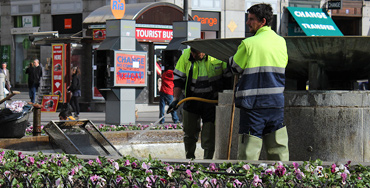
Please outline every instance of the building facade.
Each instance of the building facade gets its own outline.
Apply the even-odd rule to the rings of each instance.
[[[38,58],[45,70],[46,75],[52,76],[52,43],[68,43],[66,54],[68,66],[80,66],[82,71],[82,91],[83,95],[80,101],[83,105],[83,110],[102,110],[96,104],[104,104],[104,100],[94,87],[94,74],[93,49],[99,47],[100,41],[91,39],[93,34],[83,22],[91,13],[100,8],[110,4],[110,0],[1,0],[0,5],[0,13],[1,17],[0,24],[0,44],[1,62],[7,62],[11,73],[11,84],[16,87],[27,87],[27,77],[24,71],[32,59]],[[268,0],[263,2],[272,4],[274,14],[274,19],[272,27],[276,32],[283,36],[296,35],[303,35],[302,29],[297,26],[293,17],[286,7],[298,7],[321,8],[327,11],[344,35],[370,36],[370,1],[341,1],[342,5],[341,9],[326,9],[328,2],[324,0],[299,1],[295,0]],[[201,22],[201,37],[205,39],[220,38],[232,38],[249,36],[248,29],[245,23],[247,18],[247,8],[263,1],[247,0],[188,0],[188,12],[192,20]],[[147,65],[149,73],[155,73],[157,66],[156,61],[161,58],[161,50],[165,49],[169,41],[163,41],[148,40],[144,38],[139,41],[141,45],[148,53],[148,58],[153,60]],[[136,103],[146,105],[157,105],[158,91],[158,77],[153,76],[149,82],[148,87],[138,90]],[[156,2],[171,3],[183,9],[184,0],[126,0],[126,4],[132,4]],[[95,28],[98,35],[104,31],[105,24],[101,23]],[[157,24],[160,29],[171,30],[173,26]],[[46,38],[51,38],[40,43],[35,41]],[[66,40],[51,40],[54,38],[64,39]],[[65,82],[70,81],[65,78]],[[157,12],[152,14],[161,14]]]

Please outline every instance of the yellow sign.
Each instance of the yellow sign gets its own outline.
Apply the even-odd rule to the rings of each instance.
[[[123,18],[125,11],[125,0],[111,0],[111,9],[112,13],[116,19],[119,19]]]

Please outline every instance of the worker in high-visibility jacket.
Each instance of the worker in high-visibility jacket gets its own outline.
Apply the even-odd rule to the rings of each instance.
[[[254,5],[248,9],[248,20],[246,23],[254,36],[244,39],[239,46],[237,51],[234,56],[230,57],[229,62],[232,72],[242,74],[237,84],[235,94],[235,103],[236,107],[240,108],[240,120],[238,150],[238,159],[243,160],[258,160],[263,142],[264,142],[267,152],[267,159],[272,160],[289,161],[288,139],[287,130],[283,123],[284,117],[284,104],[285,70],[288,60],[287,48],[285,39],[274,32],[270,26],[273,16],[271,5],[262,3]]]
[[[227,63],[198,51],[193,48],[184,50],[176,65],[174,72],[174,101],[169,106],[167,113],[173,110],[175,110],[181,96],[182,89],[185,89],[185,97],[198,97],[206,99],[215,100],[218,98],[218,93],[224,89],[228,89],[232,88],[232,74],[227,67]],[[183,121],[184,141],[186,156],[189,159],[194,159],[195,157],[196,144],[199,138],[199,134],[201,131],[201,146],[204,150],[204,159],[212,159],[215,151],[215,104],[191,100],[193,101],[186,101],[183,107]],[[203,124],[201,127],[201,119]]]

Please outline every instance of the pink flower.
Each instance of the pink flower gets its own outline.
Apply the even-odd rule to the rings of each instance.
[[[114,168],[114,169],[118,171],[119,169],[119,164],[117,162],[113,162],[112,164]]]
[[[96,161],[99,165],[103,165],[102,164],[100,160],[98,156],[96,159]]]
[[[209,168],[210,171],[216,171],[217,169],[215,163],[210,163]]]
[[[144,162],[143,162],[141,167],[146,170],[147,170],[151,167],[148,165]]]
[[[93,176],[91,176],[90,179],[93,183],[95,183],[101,178],[99,176],[95,175]]]
[[[336,172],[335,167],[336,169],[336,164],[334,162],[331,166],[331,172],[334,173]]]
[[[91,167],[93,163],[93,161],[91,160],[89,160],[88,163]]]
[[[241,183],[238,179],[235,179],[233,183],[234,187],[240,187],[238,186],[242,185],[242,181]]]
[[[188,169],[187,168],[186,173],[191,181],[193,180],[192,176],[192,172]]]
[[[35,160],[33,157],[28,157],[29,160],[32,166],[34,164]]]
[[[124,166],[129,166],[130,165],[130,161],[128,160],[126,160],[124,164]]]
[[[344,184],[347,178],[347,174],[345,173],[341,173],[342,181],[343,185]]]
[[[250,166],[247,164],[243,165],[242,168],[246,170],[250,170]]]
[[[255,174],[253,178],[253,183],[252,181],[253,186],[257,187],[261,182],[262,184],[262,181],[259,177],[259,176]]]

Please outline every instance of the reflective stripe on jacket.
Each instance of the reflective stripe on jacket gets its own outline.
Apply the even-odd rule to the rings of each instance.
[[[246,109],[267,108],[279,108],[284,107],[284,96],[283,94],[285,86],[285,67],[287,66],[288,58],[286,43],[284,38],[278,35],[268,26],[264,26],[258,30],[255,36],[244,39],[239,46],[235,55],[229,59],[233,72],[242,73],[242,76],[236,87],[235,100],[236,107],[242,107]]]
[[[223,89],[222,77],[230,77],[232,76],[231,72],[227,70],[227,63],[210,56],[206,56],[201,60],[194,62],[193,72],[191,82],[191,88],[192,96],[213,99],[217,98],[217,93]],[[176,65],[174,72],[174,79],[175,87],[179,87],[183,89],[188,88],[186,87],[190,68],[192,63],[189,59],[191,55],[190,49],[185,49],[183,53],[179,59]],[[190,97],[189,95],[185,97]]]

